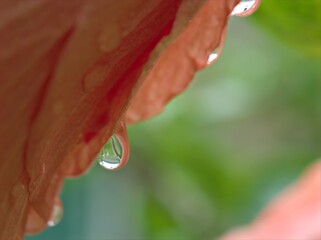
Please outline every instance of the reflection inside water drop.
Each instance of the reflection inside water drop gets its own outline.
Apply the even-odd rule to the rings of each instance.
[[[127,134],[126,127],[124,122],[121,122],[119,128],[116,132],[108,141],[103,147],[97,157],[97,159],[100,165],[106,169],[111,170],[115,170],[122,167],[123,166],[127,163],[129,156],[129,146]]]
[[[51,216],[47,224],[49,227],[53,227],[60,223],[63,217],[63,208],[61,203],[60,200],[58,202],[57,200],[53,208]]]
[[[236,6],[235,7],[232,12],[231,15],[241,16],[245,16],[250,14],[253,12],[249,10],[251,10],[258,4],[259,0],[241,0],[241,2]]]
[[[114,134],[110,139],[104,146],[101,151],[98,157],[99,164],[103,167],[107,169],[112,170],[118,168],[121,162],[121,157],[122,159],[123,152],[121,144],[118,139]]]

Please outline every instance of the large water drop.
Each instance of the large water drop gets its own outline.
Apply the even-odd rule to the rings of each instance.
[[[106,169],[111,170],[115,170],[120,168],[126,164],[128,160],[129,156],[129,146],[126,128],[125,124],[122,121],[119,127],[119,128],[116,132],[103,147],[100,152],[97,158],[98,161],[100,165]]]
[[[47,224],[48,224],[49,227],[53,227],[60,223],[63,217],[63,208],[61,203],[60,200],[56,200],[56,201],[53,208],[51,216]]]
[[[110,139],[105,145],[101,151],[99,155],[99,164],[103,167],[110,170],[118,168],[120,164],[123,152],[121,145],[118,139],[114,134]]]
[[[260,0],[241,0],[241,2],[236,6],[235,7],[232,12],[231,15],[240,16],[247,16],[253,13],[257,8],[260,3]]]

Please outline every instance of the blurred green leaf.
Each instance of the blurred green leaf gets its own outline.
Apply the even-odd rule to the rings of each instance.
[[[254,14],[252,19],[268,30],[276,36],[290,45],[302,51],[309,56],[317,57],[321,56],[321,0],[263,0],[261,5],[256,13]]]

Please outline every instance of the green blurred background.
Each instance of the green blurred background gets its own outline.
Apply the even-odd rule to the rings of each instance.
[[[272,197],[298,177],[304,168],[321,156],[321,68],[320,55],[321,43],[320,21],[321,1],[264,0],[256,14],[246,18],[233,17],[230,21],[227,39],[222,56],[216,63],[198,74],[188,90],[169,104],[161,115],[149,121],[128,127],[131,144],[131,159],[124,169],[114,172],[104,170],[96,164],[88,174],[76,180],[68,180],[65,184],[62,195],[65,212],[64,218],[58,226],[48,229],[39,235],[26,238],[30,240],[132,240],[136,239],[163,240],[179,240],[214,239],[229,229],[250,222]]]

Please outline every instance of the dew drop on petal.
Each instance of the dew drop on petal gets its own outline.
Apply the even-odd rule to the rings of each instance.
[[[120,168],[126,164],[128,160],[129,156],[129,146],[126,128],[125,124],[122,121],[119,128],[116,132],[108,141],[103,147],[97,157],[97,159],[100,165],[104,168],[110,170],[115,170]]]
[[[241,0],[239,4],[236,6],[235,7],[232,12],[231,15],[238,16],[247,16],[253,13],[257,8],[260,3],[260,0]]]
[[[219,56],[220,50],[219,52],[219,48],[216,49],[212,52],[210,54],[208,58],[207,63],[209,65],[215,62]]]
[[[222,37],[220,45],[213,51],[210,53],[207,61],[207,65],[210,65],[216,62],[217,60],[221,55],[223,50],[224,44],[225,34],[223,34]]]
[[[224,29],[221,34],[221,38],[219,43],[217,47],[209,54],[207,61],[207,65],[210,65],[216,62],[217,59],[221,56],[224,46],[225,43],[226,29]]]
[[[47,224],[49,227],[53,227],[60,223],[63,217],[63,208],[61,203],[60,200],[56,200],[56,201],[53,208],[51,216]]]
[[[120,164],[122,155],[122,147],[118,139],[114,134],[104,146],[101,151],[98,157],[99,164],[103,167],[110,170],[118,168]]]

